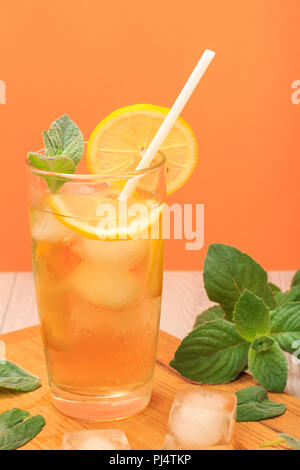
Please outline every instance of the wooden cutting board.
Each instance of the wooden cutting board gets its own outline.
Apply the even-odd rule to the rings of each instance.
[[[40,338],[39,327],[33,327],[0,336],[7,344],[7,358],[33,373],[41,377],[42,387],[33,392],[27,393],[13,393],[5,391],[0,391],[0,412],[14,407],[28,410],[32,414],[42,414],[46,421],[46,425],[40,434],[21,449],[46,450],[60,449],[64,433],[79,430],[107,428],[115,428],[122,429],[126,434],[133,450],[145,449],[160,450],[163,446],[170,409],[176,392],[186,381],[175,372],[168,364],[179,344],[179,340],[163,331],[160,332],[154,387],[151,403],[145,411],[133,417],[120,421],[100,423],[92,423],[73,420],[62,415],[53,407],[47,382],[47,375]],[[260,443],[276,439],[276,433],[281,432],[289,433],[300,439],[300,400],[290,395],[269,393],[270,398],[286,404],[288,410],[280,417],[259,422],[245,423],[237,423],[234,438],[234,448],[238,450],[253,449],[258,449]],[[254,384],[253,379],[244,373],[235,383],[218,386],[213,386],[217,389],[232,392]],[[287,448],[280,445],[280,449]]]

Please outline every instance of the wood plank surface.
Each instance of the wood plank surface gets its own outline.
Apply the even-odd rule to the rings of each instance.
[[[7,303],[5,315],[3,319],[1,332],[8,332],[31,326],[38,324],[38,318],[33,280],[33,276],[31,272],[19,272],[14,274],[14,281],[11,287],[10,301]]]
[[[212,304],[207,297],[203,282],[203,276],[201,271],[165,271],[164,280],[161,322],[161,329],[179,338],[183,338],[192,328],[197,315]],[[33,282],[32,272],[19,272],[17,273],[0,273],[0,333],[6,333],[38,324],[38,319]],[[277,285],[284,291],[289,290],[294,271],[272,271],[268,273],[269,280]],[[300,398],[300,367],[294,367],[290,372],[286,391]]]
[[[64,433],[72,431],[90,429],[113,428],[122,429],[126,434],[133,450],[144,449],[160,450],[163,446],[169,413],[175,394],[186,381],[181,377],[168,365],[179,343],[178,339],[162,331],[160,333],[152,401],[147,409],[136,416],[115,422],[93,423],[73,420],[62,415],[52,406],[38,326],[0,336],[7,343],[7,358],[42,378],[42,387],[31,393],[22,393],[0,392],[0,412],[15,407],[28,410],[33,414],[42,414],[46,420],[46,426],[36,438],[22,448],[25,449],[60,449]],[[290,395],[269,393],[270,398],[286,404],[287,410],[284,415],[270,420],[250,423],[237,423],[234,438],[234,448],[239,450],[252,449],[258,449],[260,443],[276,439],[277,432],[283,432],[291,434],[300,439],[300,400]],[[237,390],[253,384],[253,379],[244,373],[240,379],[230,384],[213,386],[217,389],[233,392]],[[284,449],[285,445],[279,448]]]
[[[7,310],[9,306],[11,298],[13,294],[13,288],[16,276],[16,273],[0,273],[0,333],[5,331],[4,325],[6,316]]]

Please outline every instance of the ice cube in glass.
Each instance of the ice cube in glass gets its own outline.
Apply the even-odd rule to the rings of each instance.
[[[97,430],[93,430],[79,431],[67,433],[63,436],[62,450],[130,450],[130,447],[128,441],[124,432],[120,430],[116,429],[101,429]]]
[[[235,394],[215,390],[212,388],[194,385],[187,385],[178,392],[173,403],[169,418],[167,433],[164,446],[164,449],[175,450],[195,450],[199,449],[224,450],[232,448],[232,441],[236,415],[237,399]]]

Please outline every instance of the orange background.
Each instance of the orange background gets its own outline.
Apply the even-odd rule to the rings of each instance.
[[[0,234],[0,270],[31,270],[30,241],[26,208],[26,186],[24,159],[27,151],[41,147],[41,133],[59,114],[68,113],[88,136],[98,122],[115,108],[141,102],[170,106],[205,48],[216,50],[216,58],[183,113],[196,132],[200,149],[199,165],[187,185],[173,195],[170,202],[205,203],[205,248],[199,252],[185,251],[182,241],[168,241],[166,264],[167,269],[200,269],[209,244],[216,241],[232,244],[253,256],[268,269],[299,269],[299,204],[300,106],[292,103],[292,82],[300,78],[300,43],[299,38],[300,0],[99,0],[19,0],[15,2],[1,0],[0,17],[0,77],[7,85],[7,104],[0,106],[0,192],[1,229]]]

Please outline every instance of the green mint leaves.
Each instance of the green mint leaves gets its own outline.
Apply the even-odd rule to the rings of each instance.
[[[228,245],[218,244],[212,244],[209,248],[204,264],[204,283],[207,294],[210,300],[218,302],[225,312],[227,320],[232,320],[233,313],[235,304],[244,289],[247,289],[255,294],[265,302],[265,304],[271,308],[275,308],[275,300],[267,280],[267,273],[262,267],[251,258],[237,249]]]
[[[235,309],[233,315],[235,325],[237,330],[242,337],[248,341],[252,341],[259,335],[267,335],[270,330],[270,316],[269,309],[261,299],[245,288],[235,305]]]
[[[260,338],[255,342],[262,341],[264,347],[255,348],[255,343],[252,344],[249,350],[248,361],[248,367],[254,378],[269,391],[278,392],[283,392],[287,381],[288,365],[286,357],[278,344],[272,338],[268,338],[269,342],[266,342],[266,338],[260,339]]]
[[[278,293],[281,292],[281,289],[277,286],[274,284],[270,282],[268,284],[271,291],[274,296]]]
[[[237,400],[237,422],[259,421],[260,420],[272,418],[280,415],[284,413],[286,409],[285,405],[269,400],[267,396],[267,391],[263,387],[257,386],[251,386],[236,392]]]
[[[283,293],[281,292],[277,293],[275,299],[276,297],[276,302],[277,306],[281,306],[286,304],[292,302],[300,301],[300,285],[297,285],[293,287],[288,291]]]
[[[195,322],[194,327],[195,328],[208,321],[210,321],[220,319],[224,319],[225,314],[223,310],[220,306],[216,305],[216,306],[211,307],[204,311],[199,315],[197,317]]]
[[[35,437],[41,431],[45,424],[44,418],[39,415],[31,417],[28,411],[13,408],[0,414],[0,450],[13,450],[22,446]],[[0,392],[4,389],[19,392],[30,392],[41,386],[41,383],[39,378],[29,373],[15,364],[5,359],[0,359]]]
[[[259,264],[237,249],[227,245],[213,244],[209,248],[204,265],[204,283],[209,298],[220,303],[198,315],[192,332],[181,343],[170,365],[188,379],[208,384],[216,384],[230,382],[248,367],[254,378],[269,391],[282,392],[286,386],[288,369],[287,360],[283,351],[295,353],[295,345],[300,339],[300,284],[297,284],[297,273],[293,281],[294,285],[290,291],[283,293],[267,281],[267,274]]]
[[[50,157],[45,158],[44,156],[37,153],[29,152],[28,154],[28,158],[33,166],[38,169],[43,170],[54,172],[69,173],[74,173],[76,169],[76,166],[72,159],[66,156],[62,156]],[[43,176],[46,181],[51,192],[56,192],[64,183],[67,179],[57,176]]]
[[[41,170],[54,172],[71,174],[75,172],[77,166],[81,159],[84,149],[83,136],[79,128],[67,115],[63,115],[52,123],[48,132],[43,131],[43,137],[45,149],[45,155],[34,152],[29,152],[27,157],[32,166]],[[51,192],[57,192],[67,179],[53,176],[44,176],[45,179]]]
[[[45,424],[44,418],[40,415],[30,417],[29,412],[14,408],[0,414],[0,450],[14,450],[24,445],[36,436],[43,428]]]
[[[295,347],[294,343],[300,339],[300,302],[291,302],[293,303],[286,304],[278,308],[272,313],[270,323],[271,321],[271,335],[278,343],[283,350],[292,354],[295,352]]]
[[[41,383],[39,378],[32,375],[12,362],[5,360],[0,360],[0,390],[5,389],[17,391],[26,392],[32,391],[40,387]]]
[[[207,384],[218,384],[234,380],[246,368],[249,343],[238,334],[234,325],[226,320],[216,320],[206,322],[195,329],[184,339],[175,354],[174,358],[169,364],[188,379]]]
[[[82,133],[76,124],[65,114],[53,122],[48,132],[43,131],[43,138],[47,156],[56,156],[62,154],[69,156],[74,162],[76,166],[77,166],[81,158],[84,148]]]

